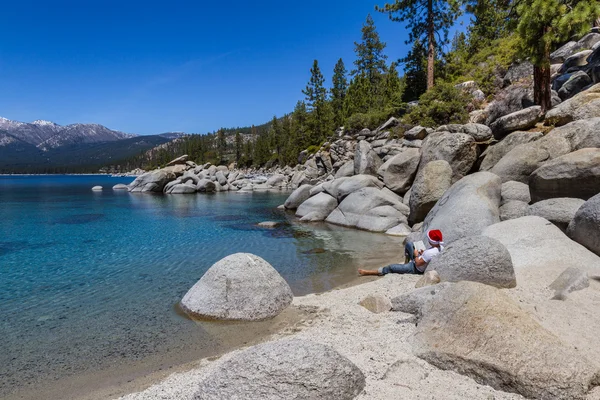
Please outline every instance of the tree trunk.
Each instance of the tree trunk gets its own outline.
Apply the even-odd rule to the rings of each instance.
[[[433,9],[433,0],[428,0],[428,51],[427,74],[427,90],[433,89],[434,85],[434,74],[435,52],[435,31]]]
[[[544,64],[543,66],[534,66],[534,100],[536,104],[540,105],[544,114],[551,108],[551,90],[550,86],[551,82],[551,73],[549,64]]]
[[[551,97],[551,83],[550,58],[550,51],[549,46],[546,46],[542,59],[539,65],[534,66],[534,102],[541,106],[541,111],[543,115],[552,108]],[[547,31],[550,28],[546,28]]]

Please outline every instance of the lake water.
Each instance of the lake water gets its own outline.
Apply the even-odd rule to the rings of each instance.
[[[323,291],[355,279],[357,266],[381,266],[402,246],[397,238],[322,224],[298,224],[292,214],[276,210],[289,194],[284,192],[229,193],[186,195],[131,194],[126,191],[113,191],[112,186],[118,183],[130,183],[133,178],[114,178],[106,176],[0,176],[0,336],[2,343],[0,354],[0,397],[23,387],[34,387],[79,374],[110,369],[117,365],[135,364],[156,356],[168,364],[166,355],[185,354],[191,358],[219,350],[223,341],[200,325],[178,314],[175,305],[213,263],[232,253],[250,252],[265,258],[289,282],[296,295]],[[280,221],[282,225],[274,229],[259,228],[256,224],[267,220]],[[93,185],[103,185],[103,192],[90,191]]]

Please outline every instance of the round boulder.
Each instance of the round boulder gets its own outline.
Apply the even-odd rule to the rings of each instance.
[[[124,184],[117,184],[112,187],[113,190],[128,190],[128,186]]]
[[[95,186],[90,190],[95,191],[102,191],[103,189],[103,187],[101,186]]]
[[[276,316],[287,307],[293,301],[293,294],[288,284],[270,264],[263,259],[255,255],[247,253],[237,253],[226,257],[214,264],[190,290],[186,293],[181,302],[182,309],[191,316],[210,319],[227,320],[254,321],[268,319]]]
[[[555,198],[541,201],[529,206],[527,214],[539,216],[548,220],[565,232],[569,224],[575,215],[577,211],[585,202],[584,200],[576,198]]]
[[[201,381],[199,388],[194,396],[194,400],[216,400],[249,399],[274,400],[287,399],[336,400],[351,400],[363,391],[365,384],[365,377],[358,367],[331,347],[305,340],[293,339],[276,341],[258,345],[241,352],[222,363],[210,374]]]
[[[599,193],[588,200],[579,208],[569,225],[567,231],[568,236],[577,242],[588,248],[590,250],[600,256],[600,193]]]
[[[437,271],[441,281],[457,282],[462,281],[470,281],[477,282],[500,288],[511,288],[516,286],[516,278],[510,253],[500,241],[489,237],[481,236],[473,236],[460,239],[455,241],[443,249],[442,253],[433,259],[429,264],[426,271]]]

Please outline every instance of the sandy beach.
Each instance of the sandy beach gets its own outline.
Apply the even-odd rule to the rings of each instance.
[[[357,399],[389,399],[394,398],[429,399],[521,399],[520,395],[498,391],[488,386],[478,384],[472,379],[454,372],[440,370],[414,356],[411,351],[410,341],[415,329],[415,317],[400,312],[372,313],[358,304],[365,296],[377,294],[392,298],[413,289],[418,276],[410,275],[389,275],[362,284],[321,294],[315,294],[295,298],[292,307],[303,312],[307,317],[271,336],[270,340],[286,337],[295,337],[318,342],[331,346],[355,363],[363,372],[367,379],[365,390]],[[566,301],[549,300],[553,293],[542,284],[554,277],[554,270],[545,273],[517,270],[518,279],[521,284],[517,288],[506,290],[523,308],[531,312],[543,326],[581,350],[592,360],[600,360],[600,340],[594,332],[600,331],[599,319],[592,317],[600,305],[600,283],[593,280],[589,288],[579,292],[572,293]],[[215,359],[204,359],[199,361],[188,371],[174,373],[167,378],[142,391],[124,396],[119,400],[192,399],[198,383],[220,361]],[[600,387],[588,394],[587,400],[600,400]],[[235,353],[229,353],[220,358],[226,359]]]

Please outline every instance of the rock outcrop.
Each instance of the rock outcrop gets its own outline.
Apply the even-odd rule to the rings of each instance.
[[[422,315],[413,338],[413,351],[419,357],[442,369],[453,370],[471,377],[477,381],[500,390],[518,393],[529,398],[552,399],[583,399],[590,389],[599,383],[598,367],[571,346],[566,344],[544,328],[504,293],[495,287],[473,282],[458,282],[443,290],[424,305],[421,310]]]
[[[453,172],[451,166],[444,160],[436,160],[428,163],[419,171],[412,187],[410,196],[409,205],[410,209],[409,224],[413,225],[424,220],[428,213],[451,185]]]

